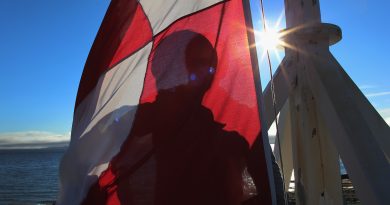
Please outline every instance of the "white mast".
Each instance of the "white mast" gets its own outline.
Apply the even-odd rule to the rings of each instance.
[[[294,168],[297,204],[342,204],[341,186],[338,156],[342,158],[359,198],[363,204],[387,204],[390,200],[390,194],[387,187],[390,180],[390,128],[346,73],[329,51],[329,45],[335,43],[341,39],[341,29],[335,25],[321,23],[320,9],[318,0],[285,0],[285,6],[287,29],[284,41],[290,45],[285,48],[286,54],[274,77],[276,100],[276,108],[280,115],[280,135],[285,179],[290,179],[291,172]],[[265,124],[268,128],[275,118],[272,111],[272,96],[269,84],[264,92],[264,102],[266,114]],[[287,188],[289,180],[285,180]]]

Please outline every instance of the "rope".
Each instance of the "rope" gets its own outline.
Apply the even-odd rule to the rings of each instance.
[[[278,142],[277,144],[280,158],[281,167],[282,175],[281,173],[283,184],[283,188],[284,196],[285,200],[284,200],[286,205],[288,204],[288,202],[285,187],[284,182],[285,184],[284,173],[283,163],[282,156],[280,142],[279,130],[279,126],[278,121],[276,107],[276,102],[274,86],[274,82],[272,66],[270,58],[270,56],[268,48],[266,48],[266,51],[269,68],[270,75],[271,89],[272,96],[273,110],[275,118],[276,130],[276,135]],[[263,23],[263,28],[264,32],[267,32],[266,20],[263,2],[263,0],[260,0],[261,11],[262,15]]]

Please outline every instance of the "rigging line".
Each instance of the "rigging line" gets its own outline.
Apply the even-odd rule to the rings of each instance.
[[[279,128],[278,120],[277,116],[276,105],[275,93],[274,86],[274,80],[273,76],[272,65],[270,59],[269,49],[267,47],[266,49],[267,59],[269,67],[271,87],[272,99],[274,116],[275,116],[276,131],[276,135],[278,142],[277,144],[278,148],[281,166],[281,171],[282,171],[281,175],[283,183],[283,186],[282,186],[284,194],[284,199],[286,205],[288,203],[287,194],[285,188],[285,184],[284,170],[282,156],[280,143]],[[261,11],[262,15],[263,23],[263,29],[265,33],[267,32],[266,23],[265,13],[264,9],[263,0],[260,0]]]

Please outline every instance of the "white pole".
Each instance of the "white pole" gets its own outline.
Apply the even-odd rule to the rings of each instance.
[[[285,78],[290,80],[295,79],[295,87],[283,85],[290,90],[289,97],[292,119],[292,140],[294,169],[298,204],[342,204],[340,197],[340,180],[337,156],[341,156],[354,185],[360,200],[365,204],[387,204],[390,200],[390,195],[387,190],[387,184],[390,180],[390,167],[389,163],[390,145],[390,128],[380,116],[337,62],[329,51],[329,44],[341,39],[341,31],[337,26],[321,23],[319,1],[315,0],[285,0],[287,30],[292,31],[285,39],[290,46],[286,48],[287,69],[291,70],[285,73],[294,75]],[[285,93],[280,99],[286,99]],[[279,102],[279,109],[284,102]]]
[[[260,73],[258,62],[257,53],[254,34],[253,32],[253,26],[249,0],[243,0],[243,4],[248,37],[248,44],[253,46],[249,46],[251,58],[252,68],[258,104],[260,121],[262,126],[261,136],[262,140],[264,155],[266,159],[266,164],[268,179],[268,183],[270,191],[271,197],[271,201],[272,205],[276,205],[277,202],[275,184],[273,172],[272,160],[271,156],[272,152],[270,148],[267,129],[266,131],[264,127],[265,122],[263,101],[263,96],[261,84]]]

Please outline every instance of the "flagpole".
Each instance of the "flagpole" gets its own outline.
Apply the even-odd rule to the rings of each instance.
[[[245,18],[246,26],[247,30],[248,42],[250,53],[252,67],[252,71],[255,85],[259,115],[261,126],[262,132],[261,130],[261,135],[263,147],[264,155],[266,159],[266,162],[268,177],[270,193],[271,193],[272,205],[276,205],[277,201],[276,200],[276,192],[273,171],[271,153],[272,155],[272,151],[270,148],[268,134],[268,130],[266,129],[264,115],[263,97],[262,90],[259,65],[257,55],[257,51],[256,47],[255,40],[251,11],[250,0],[243,0],[243,6]]]

